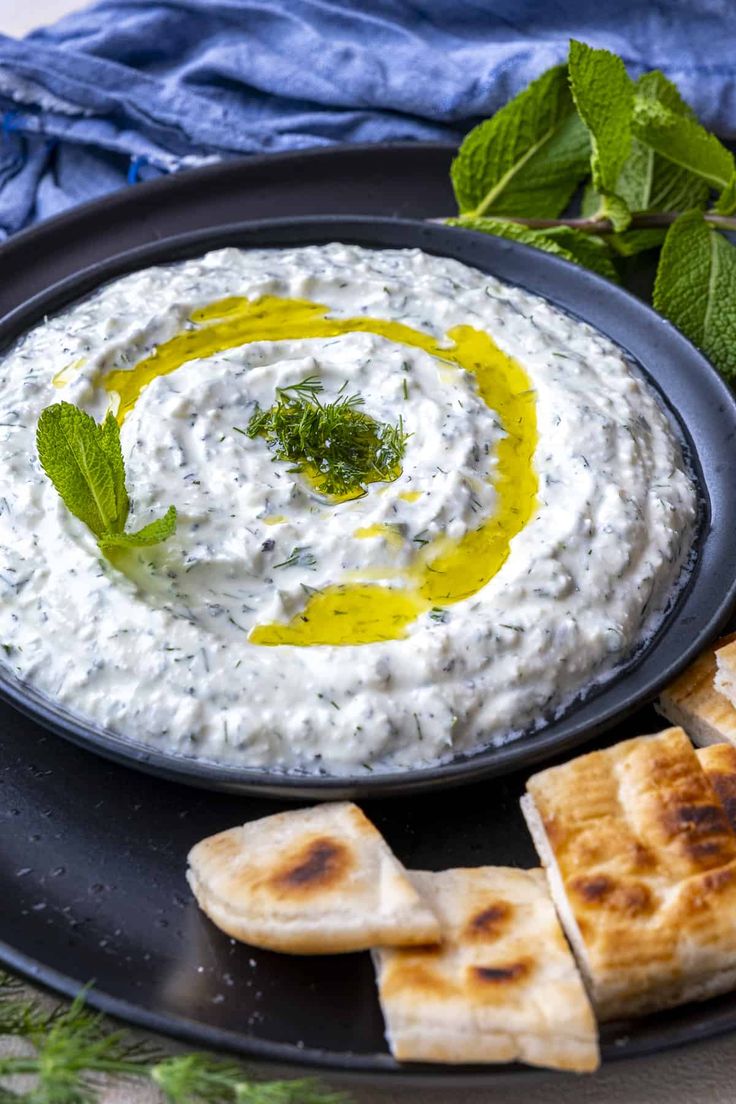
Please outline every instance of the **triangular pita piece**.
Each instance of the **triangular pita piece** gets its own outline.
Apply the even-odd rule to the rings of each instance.
[[[657,706],[658,710],[674,724],[682,727],[696,744],[703,746],[724,741],[736,744],[736,707],[714,686],[714,679],[717,673],[717,651],[736,640],[736,633],[723,638],[707,649],[669,686],[662,692]]]
[[[732,826],[736,829],[736,748],[732,744],[720,743],[698,749],[696,753],[702,768],[712,785],[722,804]]]
[[[736,706],[736,633],[719,642],[716,646],[716,671],[714,681],[715,689],[727,699],[732,706]]]
[[[547,873],[559,915],[585,977],[600,1020],[648,1012],[723,992],[736,986],[736,834],[712,785],[682,729],[673,728],[651,737],[641,737],[581,757],[531,777],[521,806]]]
[[[398,1060],[455,1063],[494,1063],[518,1060],[535,1065],[582,1071],[594,1070],[599,1062],[597,1026],[577,969],[558,922],[542,871],[486,867],[443,871],[439,873],[410,872],[413,880],[441,920],[444,940],[441,946],[409,949],[377,949],[374,954],[379,992],[390,1049]]]
[[[247,823],[199,842],[189,853],[188,881],[200,906],[215,924],[232,937],[265,948],[298,954],[329,954],[367,949],[378,944],[395,945],[429,944],[440,940],[440,928],[436,917],[422,899],[379,832],[358,807],[350,803],[330,803],[303,810],[290,811]]]

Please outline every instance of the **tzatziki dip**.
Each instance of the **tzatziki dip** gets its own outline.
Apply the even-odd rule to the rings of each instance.
[[[692,545],[697,497],[675,434],[655,394],[621,350],[601,334],[541,299],[460,263],[414,250],[373,250],[337,244],[278,250],[224,250],[124,276],[36,327],[1,357],[0,638],[3,665],[71,713],[135,743],[190,757],[251,767],[341,775],[421,767],[528,733],[564,708],[583,690],[606,677],[656,630],[679,582]],[[173,503],[178,517],[175,533],[164,543],[103,554],[92,532],[68,510],[38,461],[34,434],[43,409],[60,402],[74,404],[101,422],[111,410],[119,423],[133,528],[145,525]]]

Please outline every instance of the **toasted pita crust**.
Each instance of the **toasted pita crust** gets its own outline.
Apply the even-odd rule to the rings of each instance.
[[[718,644],[716,648],[716,671],[714,679],[715,689],[727,699],[732,705],[736,706],[736,633]]]
[[[355,804],[335,803],[273,815],[223,832],[198,843],[189,854],[188,880],[199,905],[215,924],[232,937],[257,946],[297,954],[328,954],[361,950],[380,944],[404,946],[437,943],[441,936],[438,920],[422,899],[379,832]]]
[[[736,634],[732,634],[716,642],[714,646],[708,649],[669,686],[662,693],[657,705],[658,711],[675,724],[682,727],[696,744],[703,746],[724,741],[736,744],[736,707],[713,685],[717,670],[716,651],[736,640]]]
[[[721,743],[698,749],[696,754],[703,770],[711,783],[722,804],[732,826],[736,830],[736,747],[726,743]]]
[[[601,1020],[652,1011],[724,991],[736,984],[736,833],[682,729],[673,728],[654,736],[631,740],[540,773],[529,780],[522,807],[547,874],[558,911],[587,982]]]
[[[585,991],[558,923],[542,871],[489,867],[449,870],[439,873],[411,872],[412,879],[440,917],[445,939],[440,948],[374,950],[379,992],[390,1047],[396,1059],[447,1063],[524,1061],[531,1064],[580,1071],[594,1070],[599,1064],[597,1028]]]

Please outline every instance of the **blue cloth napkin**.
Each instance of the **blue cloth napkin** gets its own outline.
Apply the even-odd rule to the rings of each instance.
[[[480,118],[489,115],[540,72],[565,57],[570,36],[621,53],[632,74],[658,66],[674,79],[706,124],[728,137],[736,136],[736,0],[477,0],[104,0],[20,41],[0,35],[0,238],[74,204],[137,180],[231,156],[343,142],[457,138]]]

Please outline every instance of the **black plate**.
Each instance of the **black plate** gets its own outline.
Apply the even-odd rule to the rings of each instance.
[[[187,848],[203,835],[286,807],[284,803],[200,792],[104,760],[53,736],[11,708],[0,704],[0,815],[3,819],[0,871],[0,961],[67,995],[94,978],[91,1003],[134,1023],[184,1038],[194,1045],[228,1049],[250,1057],[416,1085],[492,1085],[546,1078],[561,1084],[559,1075],[511,1067],[398,1067],[386,1052],[368,955],[318,959],[288,958],[230,943],[197,910],[182,879]],[[403,147],[333,150],[288,158],[258,158],[199,171],[119,193],[17,237],[0,251],[0,300],[7,311],[56,280],[126,248],[172,234],[241,217],[334,212],[441,215],[452,211],[447,175],[450,147],[412,145]],[[536,858],[517,806],[527,771],[453,791],[363,805],[408,865],[430,868],[487,863],[532,865]],[[633,1022],[604,1027],[602,1039],[605,1061],[643,1054],[736,1029],[736,995]],[[661,727],[661,719],[646,709],[607,733],[606,743]],[[727,477],[734,481],[732,443],[724,439],[713,446]],[[733,579],[736,565],[730,563],[724,578]]]
[[[694,569],[659,631],[613,678],[591,690],[564,713],[521,738],[435,767],[339,778],[259,770],[186,758],[131,742],[80,719],[0,669],[0,696],[56,732],[114,759],[172,779],[235,792],[288,797],[364,797],[423,791],[497,775],[537,762],[599,734],[647,702],[685,666],[725,622],[736,596],[736,577],[728,572],[734,548],[728,520],[736,516],[736,479],[723,458],[736,429],[736,402],[718,375],[687,340],[635,297],[586,271],[546,253],[494,237],[408,220],[328,216],[233,224],[203,229],[143,246],[89,266],[35,296],[0,321],[0,350],[42,319],[115,277],[150,265],[178,260],[228,245],[248,247],[292,246],[338,240],[376,248],[414,247],[462,261],[543,296],[607,333],[634,357],[667,402],[673,427],[680,433],[703,495]]]

